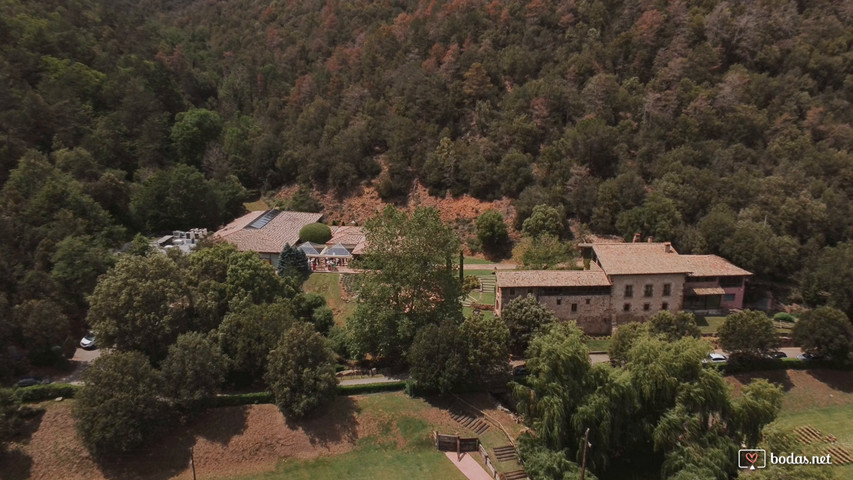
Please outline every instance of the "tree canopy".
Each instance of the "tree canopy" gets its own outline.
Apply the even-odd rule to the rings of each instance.
[[[357,265],[366,270],[356,277],[355,291],[358,295],[358,306],[347,326],[350,331],[355,352],[400,359],[412,343],[418,330],[425,325],[437,325],[446,319],[461,321],[461,286],[451,265],[458,252],[460,242],[453,230],[442,222],[437,211],[430,208],[417,208],[410,214],[390,206],[365,224],[368,247]]]

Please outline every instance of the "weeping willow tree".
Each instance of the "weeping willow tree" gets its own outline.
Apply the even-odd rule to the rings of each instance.
[[[699,339],[688,337],[675,340],[653,335],[643,328],[631,341],[620,369],[604,364],[591,366],[581,332],[575,325],[559,324],[534,337],[527,352],[529,376],[525,385],[515,384],[513,390],[519,409],[532,427],[534,439],[526,440],[578,464],[583,459],[583,433],[589,428],[589,443],[586,455],[586,466],[601,478],[622,478],[627,470],[670,479],[700,478],[725,480],[736,472],[738,446],[742,443],[753,446],[758,442],[762,427],[774,419],[781,405],[781,389],[763,380],[753,381],[737,399],[719,372],[703,367],[702,361],[711,346]],[[552,471],[559,463],[550,462]],[[540,451],[537,458],[544,458]]]

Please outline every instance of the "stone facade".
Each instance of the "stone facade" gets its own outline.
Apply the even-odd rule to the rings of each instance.
[[[721,311],[742,307],[745,289],[745,281],[751,274],[714,255],[679,255],[669,243],[641,243],[637,244],[596,244],[586,245],[590,269],[585,271],[506,271],[497,273],[496,300],[495,311],[498,316],[507,303],[518,296],[532,295],[563,321],[575,321],[588,335],[610,335],[613,327],[634,321],[646,321],[655,314],[664,310],[675,312],[682,310]]]

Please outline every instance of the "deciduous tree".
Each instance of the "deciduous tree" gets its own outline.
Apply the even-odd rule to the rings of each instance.
[[[506,304],[501,313],[501,317],[509,329],[511,350],[517,354],[523,354],[527,348],[532,338],[538,331],[547,329],[556,319],[555,315],[538,301],[532,294],[513,299]]]
[[[821,307],[803,314],[794,327],[793,334],[794,341],[807,353],[821,357],[829,357],[839,360],[846,359],[853,347],[853,327],[847,315],[843,312],[831,307]]]
[[[767,355],[779,346],[779,340],[775,332],[775,327],[772,320],[760,311],[746,310],[729,314],[718,330],[720,345],[724,350],[736,355],[755,358],[759,358]]]
[[[325,338],[314,330],[310,324],[300,323],[293,326],[280,337],[274,350],[270,352],[264,379],[275,396],[277,406],[286,415],[295,418],[303,417],[335,396],[337,384],[334,368],[334,354],[326,344]]]
[[[214,396],[219,390],[224,380],[227,369],[227,360],[220,350],[219,344],[207,335],[197,332],[188,332],[178,336],[176,342],[169,347],[168,353],[160,368],[164,383],[164,394],[182,406],[191,408],[199,401],[206,397]]]
[[[153,254],[146,257],[126,256],[121,257],[114,268],[101,277],[90,299],[90,308],[87,321],[98,337],[99,344],[103,347],[113,347],[122,351],[136,350],[142,352],[154,361],[160,361],[165,355],[168,347],[187,326],[191,302],[189,291],[175,262],[165,255]]]
[[[161,398],[162,381],[157,371],[153,369],[145,356],[138,352],[110,352],[102,355],[91,363],[83,375],[84,387],[77,393],[73,411],[77,429],[84,444],[93,455],[104,456],[117,452],[127,452],[143,445],[168,422],[168,416]]]

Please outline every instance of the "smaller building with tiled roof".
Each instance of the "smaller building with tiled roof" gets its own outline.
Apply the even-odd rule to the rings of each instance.
[[[306,225],[318,222],[322,219],[322,214],[318,213],[283,211],[275,209],[250,212],[236,219],[218,231],[213,234],[213,238],[222,240],[234,244],[240,251],[254,251],[274,266],[278,265],[279,256],[285,244],[296,246],[299,242],[299,231]]]

